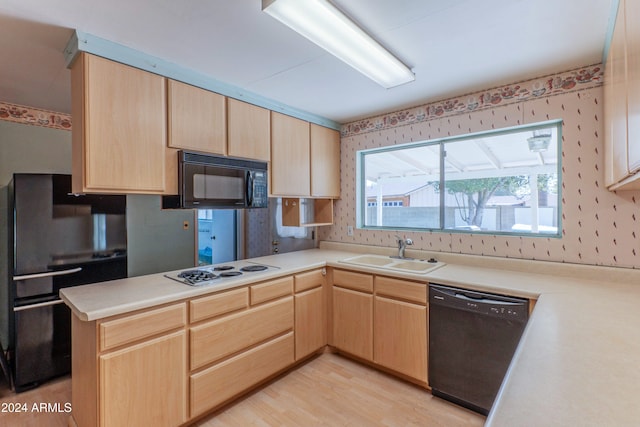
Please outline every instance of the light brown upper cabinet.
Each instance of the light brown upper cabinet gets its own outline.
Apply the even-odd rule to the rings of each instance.
[[[278,196],[310,197],[310,136],[309,123],[305,121],[275,112],[271,112],[271,166],[270,170],[271,180],[271,195]]]
[[[166,98],[165,78],[148,72],[85,53],[81,53],[71,66],[72,92],[72,115],[74,119],[72,138],[73,143],[72,156],[73,192],[122,193],[161,193],[165,192]]]
[[[334,130],[278,113],[271,112],[271,195],[276,196],[293,197],[336,198],[340,197],[340,133]]]
[[[311,196],[315,197],[340,198],[340,135],[338,131],[327,128],[311,123],[310,128],[311,160]]]
[[[227,134],[226,121],[226,98],[222,95],[173,80],[167,80],[168,96],[168,147],[225,155]]]
[[[605,183],[610,190],[633,190],[640,189],[640,50],[640,31],[634,23],[640,18],[640,2],[636,0],[621,0],[619,6],[609,53],[606,61],[604,95],[605,121]]]
[[[229,156],[268,161],[270,160],[270,111],[266,109],[231,98],[227,98],[227,105],[228,134],[227,147]]]

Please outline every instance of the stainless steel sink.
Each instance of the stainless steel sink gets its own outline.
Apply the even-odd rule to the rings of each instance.
[[[419,274],[423,274],[434,270],[444,265],[442,262],[430,262],[425,260],[413,259],[401,259],[382,255],[364,254],[338,261],[341,263],[351,264],[393,271],[400,271]]]

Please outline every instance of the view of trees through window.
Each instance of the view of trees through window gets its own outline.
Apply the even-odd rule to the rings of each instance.
[[[358,156],[360,199],[358,205],[358,227],[365,228],[449,230],[460,232],[558,236],[560,228],[560,156],[561,120],[538,124],[430,141],[359,151]]]

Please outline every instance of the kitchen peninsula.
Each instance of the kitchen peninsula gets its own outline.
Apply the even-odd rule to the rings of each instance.
[[[537,301],[508,373],[487,421],[488,426],[531,425],[634,425],[640,417],[640,410],[632,398],[640,380],[640,373],[635,368],[640,361],[640,313],[635,309],[640,303],[639,274],[636,270],[415,251],[407,255],[421,258],[437,256],[445,265],[425,275],[397,272],[392,276],[425,283],[434,282],[528,298]],[[161,314],[150,323],[160,330],[169,331],[161,337],[137,344],[144,356],[145,343],[163,340],[162,357],[177,363],[161,373],[165,376],[177,376],[175,383],[184,393],[184,401],[178,396],[171,396],[173,402],[179,402],[172,423],[178,425],[194,417],[194,384],[191,385],[191,413],[187,409],[187,356],[182,352],[172,353],[172,346],[187,347],[187,323],[186,302],[228,294],[216,286],[201,288],[186,286],[159,274],[64,290],[61,295],[74,313],[74,330],[73,413],[77,425],[107,425],[104,420],[99,424],[99,410],[105,402],[105,393],[110,393],[109,384],[99,384],[96,377],[99,347],[110,348],[109,341],[80,342],[77,335],[108,331],[111,326],[135,317],[137,322],[122,330],[124,336],[145,328],[145,313]],[[275,282],[277,290],[262,307],[289,306],[293,289],[280,281],[284,278],[326,269],[329,282],[334,269],[389,275],[389,271],[340,262],[359,253],[391,254],[391,249],[321,242],[320,249],[296,252],[250,260],[279,268],[253,278],[233,282],[233,289],[251,289],[254,285]],[[291,307],[279,314],[284,330],[266,344],[288,355],[282,364],[274,368],[279,372],[294,366],[292,335],[300,332],[293,325]],[[262,365],[258,359],[247,365],[258,372]],[[120,411],[127,407],[127,400],[114,402]],[[222,365],[233,370],[235,355]],[[102,363],[100,373],[109,376],[107,364]],[[272,354],[260,344],[252,350]],[[119,334],[113,334],[116,340],[113,348],[120,349]],[[277,372],[264,372],[263,378],[268,378]],[[158,405],[149,404],[150,411],[156,411]],[[115,350],[116,354],[123,355],[124,350]],[[128,410],[139,413],[140,407]],[[95,370],[86,370],[87,364]]]

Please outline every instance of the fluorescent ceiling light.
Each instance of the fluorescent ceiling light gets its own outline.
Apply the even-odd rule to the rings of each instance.
[[[391,88],[415,80],[415,76],[411,70],[369,36],[352,21],[326,0],[262,0],[262,10],[365,75],[385,88]]]

